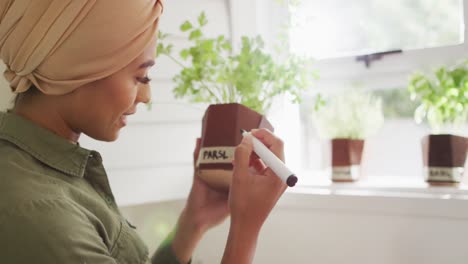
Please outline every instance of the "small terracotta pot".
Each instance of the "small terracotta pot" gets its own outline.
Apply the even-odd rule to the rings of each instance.
[[[205,181],[211,187],[221,191],[228,191],[231,182],[232,176],[234,154],[235,148],[242,141],[241,129],[249,131],[252,129],[262,128],[266,128],[273,131],[273,127],[264,116],[240,104],[234,103],[229,104],[220,104],[210,105],[206,111],[203,118],[201,142],[201,147],[197,163],[197,169],[199,177]]]
[[[360,168],[362,155],[365,141],[364,140],[350,139],[332,139],[332,181],[339,182],[349,182],[358,180],[360,176]]]
[[[424,167],[424,176],[426,181],[432,184],[456,184],[462,181],[467,153],[468,143],[468,139],[461,136],[447,134],[445,135],[427,135],[422,140],[423,161]]]

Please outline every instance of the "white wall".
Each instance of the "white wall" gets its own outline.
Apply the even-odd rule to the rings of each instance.
[[[258,243],[254,264],[282,264],[286,263],[301,264],[317,263],[338,264],[346,263],[353,264],[439,264],[443,263],[458,264],[466,263],[468,256],[468,205],[465,194],[451,199],[440,199],[440,195],[432,194],[401,193],[399,197],[387,197],[381,193],[375,193],[375,197],[370,199],[365,195],[340,195],[330,194],[324,195],[304,188],[294,193],[288,193],[281,199],[262,229]],[[129,208],[123,208],[124,214],[137,226],[137,230],[150,247],[152,252],[171,228],[185,201],[173,201],[156,204],[150,204]],[[229,228],[229,219],[220,226],[208,232],[197,248],[193,257],[193,264],[212,264],[219,263],[223,253]]]

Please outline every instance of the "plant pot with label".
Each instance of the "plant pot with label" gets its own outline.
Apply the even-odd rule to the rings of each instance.
[[[468,145],[468,138],[454,135],[428,135],[422,139],[423,159],[424,168],[423,172],[426,181],[432,184],[457,184],[461,182],[464,174]]]
[[[201,147],[197,163],[198,171],[199,176],[212,187],[221,190],[228,190],[231,182],[235,147],[241,142],[242,138],[240,131],[242,129],[249,131],[252,129],[265,128],[273,132],[273,128],[270,123],[264,116],[253,110],[240,104],[234,103],[228,104],[217,104],[209,106],[203,118],[201,143]]]
[[[332,139],[332,180],[338,182],[344,182],[355,181],[359,179],[360,174],[360,170],[362,155],[364,147],[364,140],[356,139]]]
[[[310,60],[287,54],[277,54],[275,58],[267,52],[261,37],[252,38],[242,37],[241,46],[237,53],[233,51],[231,41],[223,35],[213,38],[204,37],[203,29],[207,22],[206,16],[203,12],[195,22],[185,21],[180,27],[181,31],[186,34],[191,45],[181,51],[178,57],[172,54],[173,46],[166,38],[168,34],[160,33],[157,54],[166,56],[182,67],[181,71],[173,77],[176,86],[173,91],[177,98],[189,98],[191,102],[209,104],[202,121],[201,148],[197,162],[197,167],[200,177],[212,187],[221,190],[227,190],[231,181],[233,153],[235,148],[241,141],[240,129],[250,130],[254,128],[274,129],[263,114],[271,107],[274,98],[281,95],[289,95],[294,102],[299,102],[302,93],[316,76],[315,72],[310,68]]]
[[[331,180],[337,182],[349,182],[358,180],[361,175],[361,162],[366,138],[377,132],[383,123],[383,116],[381,103],[380,99],[362,91],[346,91],[341,94],[330,97],[328,100],[319,100],[316,109],[313,114],[314,124],[318,131],[320,137],[327,139],[331,139]]]
[[[411,94],[411,99],[420,101],[420,105],[415,111],[415,119],[418,124],[426,120],[431,127],[432,133],[422,138],[423,169],[423,175],[426,181],[432,184],[441,185],[453,185],[461,182],[464,174],[468,146],[466,134],[466,129],[468,118],[468,59],[451,67],[441,67],[433,73],[424,74],[420,73],[416,73],[412,77],[408,88]]]

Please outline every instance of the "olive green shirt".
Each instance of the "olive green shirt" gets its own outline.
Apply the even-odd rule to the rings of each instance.
[[[178,263],[171,249],[171,238],[167,239],[150,260],[147,248],[137,234],[132,226],[121,214],[115,202],[103,164],[99,153],[82,148],[15,114],[0,112],[0,262],[9,264],[34,263],[56,263],[79,264],[110,263],[156,263],[167,264]]]

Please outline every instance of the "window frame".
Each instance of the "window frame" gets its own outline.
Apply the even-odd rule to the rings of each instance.
[[[456,45],[411,50],[407,50],[400,53],[385,55],[380,59],[372,62],[371,67],[366,67],[365,63],[361,61],[357,61],[357,56],[351,56],[335,58],[328,58],[315,61],[315,65],[320,71],[320,78],[315,85],[320,92],[322,86],[328,89],[340,89],[345,82],[350,83],[357,82],[364,86],[368,86],[378,90],[387,87],[406,86],[406,81],[409,75],[417,70],[428,71],[443,65],[450,65],[459,62],[461,58],[468,58],[468,0],[462,1],[464,17],[464,38],[463,43]]]

